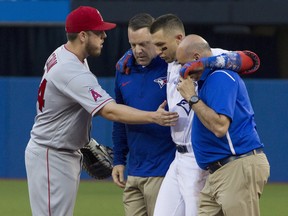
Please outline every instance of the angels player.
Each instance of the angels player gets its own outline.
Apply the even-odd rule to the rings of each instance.
[[[68,42],[55,50],[47,60],[38,93],[37,114],[31,133],[31,137],[25,151],[25,161],[32,214],[36,216],[52,215],[59,216],[72,216],[80,178],[82,155],[79,149],[89,142],[92,117],[98,114],[112,121],[120,121],[124,123],[156,123],[166,126],[173,125],[177,119],[177,113],[170,113],[164,110],[165,102],[158,108],[157,112],[145,112],[122,105],[118,105],[101,87],[96,78],[89,69],[86,59],[89,56],[99,56],[106,36],[105,31],[114,28],[117,24],[104,22],[98,10],[87,6],[77,8],[68,15],[66,21],[66,29]]]

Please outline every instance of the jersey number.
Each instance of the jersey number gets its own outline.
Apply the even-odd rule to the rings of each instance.
[[[42,110],[45,104],[44,95],[46,87],[47,81],[45,78],[41,83],[39,88],[38,91],[38,99],[39,109],[42,113]]]

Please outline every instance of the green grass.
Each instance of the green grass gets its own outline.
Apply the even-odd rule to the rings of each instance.
[[[123,216],[124,212],[122,204],[122,189],[119,188],[110,181],[82,181],[80,184],[75,208],[74,212],[74,216]],[[27,184],[26,180],[0,180],[0,215],[11,216],[30,216],[31,214],[28,195]],[[261,207],[261,216],[284,216],[288,215],[288,184],[268,184],[265,188],[264,192],[260,201]]]
[[[124,216],[124,209],[122,203],[122,195],[123,189],[116,186],[113,182],[109,181],[82,181],[80,184],[76,203],[74,211],[74,215],[77,216]],[[85,208],[85,215],[83,212]]]
[[[260,200],[261,216],[287,216],[288,214],[288,184],[269,184],[265,186],[264,191]]]

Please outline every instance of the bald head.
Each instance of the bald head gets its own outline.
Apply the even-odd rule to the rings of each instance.
[[[200,36],[195,34],[190,34],[192,35],[188,35],[182,40],[177,49],[176,54],[177,61],[182,65],[188,62],[194,61],[199,59],[199,58],[212,56],[212,53],[210,47],[207,41]]]

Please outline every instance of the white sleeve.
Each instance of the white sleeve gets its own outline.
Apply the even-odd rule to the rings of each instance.
[[[211,48],[213,56],[221,55],[221,54],[229,52],[230,51],[219,48]]]

